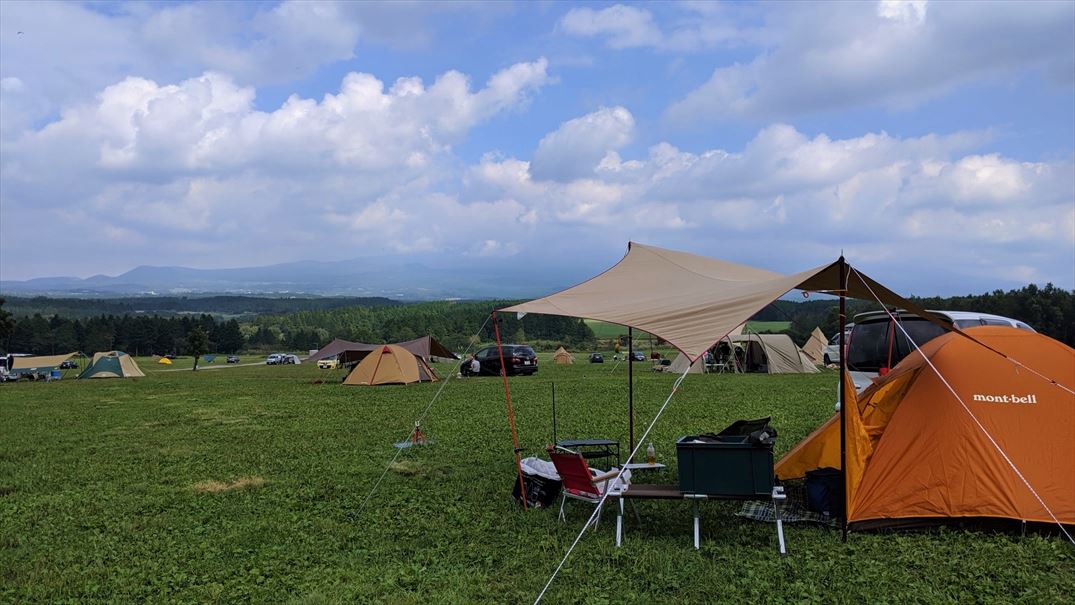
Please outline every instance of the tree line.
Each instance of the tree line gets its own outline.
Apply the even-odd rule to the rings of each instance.
[[[107,315],[78,319],[71,319],[55,315],[47,318],[39,314],[14,318],[0,319],[0,347],[6,352],[28,353],[38,355],[58,354],[76,351],[87,353],[112,350],[121,350],[133,355],[192,354],[188,345],[191,333],[200,330],[208,339],[206,352],[233,353],[245,349],[246,341],[238,320],[218,320],[207,314],[195,316],[169,317],[138,315]]]
[[[277,349],[300,351],[319,348],[335,337],[370,343],[399,342],[430,334],[455,351],[465,350],[469,345],[495,341],[494,325],[488,319],[492,310],[512,305],[512,300],[469,302],[447,301],[407,304],[376,304],[259,315],[246,322],[215,317],[209,314],[169,316],[127,313],[70,318],[61,314],[11,314],[0,298],[0,350],[44,355],[74,351],[91,352],[118,349],[137,355],[160,354],[188,354],[189,334],[197,327],[208,337],[208,351],[223,353]],[[954,297],[911,298],[924,308],[992,313],[1024,321],[1040,332],[1075,347],[1075,292],[1047,284],[1043,288],[1032,284],[1020,289]],[[551,348],[561,344],[574,349],[591,348],[597,343],[593,331],[581,319],[529,314],[522,318],[508,312],[499,315],[501,340]],[[786,332],[801,345],[817,325],[830,337],[837,332],[838,319],[835,299],[802,301],[778,300],[764,309],[754,319],[792,322]],[[849,322],[855,314],[879,308],[873,302],[849,300],[847,306]]]

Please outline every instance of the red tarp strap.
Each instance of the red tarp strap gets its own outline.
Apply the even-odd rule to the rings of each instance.
[[[513,409],[511,400],[510,389],[508,384],[500,334],[499,327],[495,311],[492,311],[492,316],[497,344],[498,353],[500,362],[500,371],[503,383],[508,413],[508,417],[514,446],[514,453],[523,510],[527,510],[527,499],[521,464],[520,448],[515,425]]]

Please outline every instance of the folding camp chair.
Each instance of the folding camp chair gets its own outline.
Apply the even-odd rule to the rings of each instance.
[[[551,460],[560,476],[562,484],[562,497],[559,517],[561,521],[566,521],[564,506],[567,499],[573,499],[597,505],[603,496],[602,488],[607,489],[611,488],[615,478],[619,476],[621,471],[612,471],[608,473],[600,474],[596,470],[589,468],[585,458],[579,453],[558,446],[551,447],[547,450]],[[600,511],[594,525],[596,527],[600,520]]]

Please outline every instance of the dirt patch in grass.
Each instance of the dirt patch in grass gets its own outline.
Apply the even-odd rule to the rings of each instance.
[[[246,490],[259,489],[267,485],[267,481],[263,478],[255,476],[243,477],[230,481],[207,480],[193,484],[193,489],[200,493],[219,493],[237,490]]]
[[[406,477],[420,477],[441,478],[447,476],[448,473],[447,468],[442,465],[425,462],[420,462],[406,460],[393,463],[390,467],[391,471]]]

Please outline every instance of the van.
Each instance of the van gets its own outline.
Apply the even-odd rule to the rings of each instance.
[[[860,392],[872,383],[873,379],[886,373],[916,348],[908,339],[908,335],[918,347],[946,332],[942,328],[925,319],[903,310],[892,313],[901,326],[896,326],[886,311],[877,311],[859,314],[854,317],[854,324],[847,347],[847,368],[854,382],[856,390]],[[1008,326],[1034,332],[1034,328],[1023,322],[1002,316],[976,312],[954,311],[929,311],[959,329],[988,325]]]

